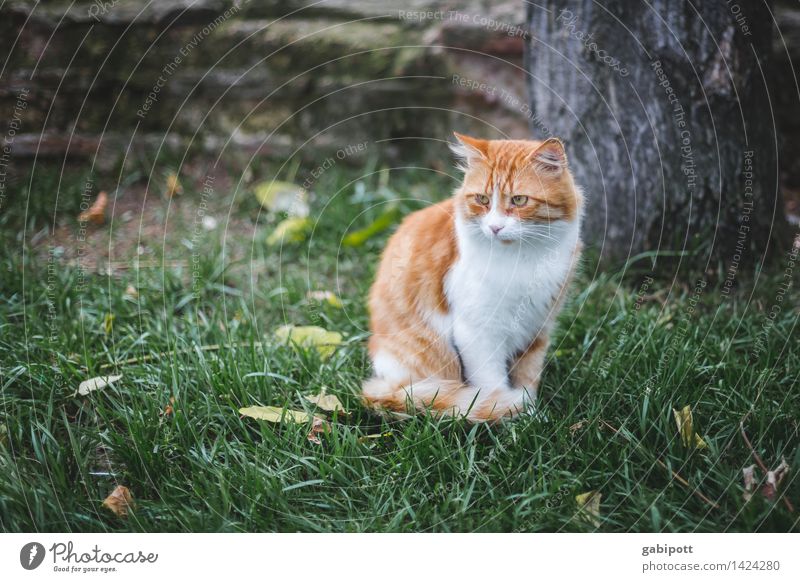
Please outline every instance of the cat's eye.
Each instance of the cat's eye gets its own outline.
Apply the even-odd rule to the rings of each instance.
[[[488,206],[490,202],[490,197],[486,195],[482,194],[477,194],[479,195],[475,195],[475,198],[479,204],[486,206]]]
[[[523,206],[526,204],[528,200],[528,196],[522,195],[515,195],[511,197],[511,202],[513,206]]]

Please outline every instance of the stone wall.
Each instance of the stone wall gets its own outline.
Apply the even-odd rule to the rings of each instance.
[[[22,93],[28,105],[14,144],[14,154],[95,159],[101,167],[112,167],[129,146],[153,152],[164,145],[222,155],[243,152],[285,157],[300,149],[302,154],[362,141],[379,142],[385,154],[440,155],[452,129],[495,137],[530,135],[523,78],[524,10],[523,2],[410,0],[399,4],[391,1],[163,0],[84,1],[6,2],[0,10],[0,42],[4,55],[11,55],[0,78],[0,109],[10,111]]]
[[[0,7],[0,46],[5,62],[0,74],[0,120],[17,119],[13,156],[91,159],[109,169],[130,149],[154,152],[164,145],[179,151],[188,147],[211,154],[253,153],[284,158],[295,153],[313,157],[350,143],[369,141],[379,144],[382,155],[434,158],[446,155],[442,142],[453,129],[491,137],[547,134],[547,118],[530,119],[524,80],[525,3],[521,0],[405,0],[401,3],[383,0],[80,0],[8,1]],[[800,10],[795,2],[776,2],[775,71],[776,120],[783,131],[781,163],[789,200],[795,200],[800,181],[800,117],[796,113],[797,92],[791,62],[800,59]]]

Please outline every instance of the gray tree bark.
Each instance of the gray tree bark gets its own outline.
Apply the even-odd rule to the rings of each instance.
[[[781,245],[786,235],[783,204],[778,188],[777,136],[767,79],[773,21],[769,6],[761,0],[740,3],[717,0],[582,0],[568,1],[544,0],[528,4],[529,37],[526,57],[533,134],[539,137],[554,135],[565,140],[571,167],[584,190],[588,204],[584,238],[607,258],[623,259],[645,251],[691,251],[679,259],[702,270],[726,271],[759,262]]]

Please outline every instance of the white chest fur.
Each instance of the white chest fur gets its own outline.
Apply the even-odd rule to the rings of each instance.
[[[497,240],[490,240],[478,230],[469,228],[458,216],[456,222],[459,257],[445,279],[445,290],[451,310],[447,322],[451,337],[462,358],[467,379],[474,385],[495,387],[508,384],[508,368],[511,358],[527,348],[531,342],[551,321],[556,302],[571,268],[574,250],[579,237],[579,222],[555,222],[540,240],[504,244]]]

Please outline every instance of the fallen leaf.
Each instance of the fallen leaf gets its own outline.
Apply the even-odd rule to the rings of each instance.
[[[672,325],[665,325],[668,324],[673,320],[674,316],[673,314],[667,313],[663,313],[665,314],[660,317],[657,320],[655,325],[660,325],[658,326],[664,325],[668,328],[672,327],[670,326]]]
[[[170,173],[166,178],[166,198],[172,198],[175,194],[179,195],[183,193],[183,187],[178,177],[175,173]]]
[[[778,468],[771,471],[767,471],[767,481],[761,489],[761,493],[768,499],[771,501],[775,501],[775,499],[778,495],[778,488],[786,475],[789,471],[789,466],[784,458],[781,456],[781,463]]]
[[[393,434],[390,430],[386,432],[365,435],[358,438],[357,441],[359,443],[364,443],[373,440],[385,438],[389,438],[393,436]]]
[[[774,502],[777,498],[780,485],[789,471],[789,466],[783,457],[779,466],[773,470],[768,470],[763,483],[759,489],[759,493],[768,500]],[[752,465],[743,469],[743,478],[745,491],[743,496],[745,501],[749,501],[752,497],[757,481],[755,473],[756,465]]]
[[[777,496],[779,486],[789,471],[789,467],[784,457],[782,458],[780,464],[776,469],[768,471],[765,483],[761,489],[761,494],[771,501],[775,500]]]
[[[307,440],[315,444],[322,444],[319,435],[330,432],[330,425],[326,420],[318,417],[314,417],[311,429],[307,436]]]
[[[267,237],[267,244],[274,246],[281,243],[296,243],[304,241],[308,232],[311,227],[311,219],[295,217],[297,218],[288,218],[279,223],[271,234]]]
[[[317,326],[302,326],[284,325],[277,329],[275,333],[276,338],[285,343],[292,343],[301,348],[315,348],[323,359],[329,358],[334,352],[337,346],[341,344],[343,339],[341,334],[337,332],[332,332]]]
[[[326,394],[324,389],[319,395],[304,396],[304,399],[314,404],[323,410],[330,412],[339,411],[348,414],[337,396],[330,394]]]
[[[307,298],[310,300],[327,303],[333,307],[341,309],[343,304],[340,298],[330,291],[308,291]]]
[[[580,430],[585,427],[588,423],[587,419],[583,419],[573,424],[569,427],[569,429],[571,436],[573,436]]]
[[[694,432],[692,412],[691,407],[688,405],[681,410],[673,409],[674,416],[681,438],[683,445],[688,448],[693,448],[702,449],[707,447],[706,443],[699,435]]]
[[[379,215],[371,224],[364,228],[353,232],[347,235],[343,240],[343,245],[350,247],[358,247],[363,245],[367,240],[392,226],[401,216],[400,210],[396,207],[392,206]]]
[[[596,527],[600,527],[600,503],[602,495],[599,491],[592,491],[585,493],[576,495],[575,499],[578,506],[578,510],[577,515],[592,524]]]
[[[106,191],[100,191],[92,205],[86,210],[78,215],[78,220],[81,222],[90,222],[94,224],[101,225],[105,223],[105,212],[108,201],[108,197]]]
[[[124,518],[128,516],[128,511],[134,509],[133,497],[130,491],[126,486],[118,485],[108,496],[103,502],[102,505],[119,517]]]
[[[163,412],[164,416],[168,416],[174,414],[174,409],[175,399],[174,395],[169,398],[169,402],[165,408]]]
[[[278,181],[264,181],[255,185],[253,189],[254,194],[262,207],[274,213],[286,212],[291,217],[305,218],[309,215],[308,194],[306,190],[290,182]]]
[[[755,469],[756,465],[754,464],[743,469],[743,474],[744,492],[743,497],[746,502],[750,500],[752,496],[756,481],[755,476]]]
[[[122,378],[122,375],[116,375],[114,376],[105,376],[95,377],[81,382],[75,395],[79,394],[85,396],[94,391],[102,389]]]
[[[104,332],[106,335],[110,334],[113,330],[113,324],[115,317],[115,315],[111,313],[107,313],[104,318],[104,322],[103,326]]]
[[[270,406],[249,406],[251,407],[240,408],[239,413],[245,416],[274,423],[291,422],[301,424],[311,421],[314,417],[306,412]]]

